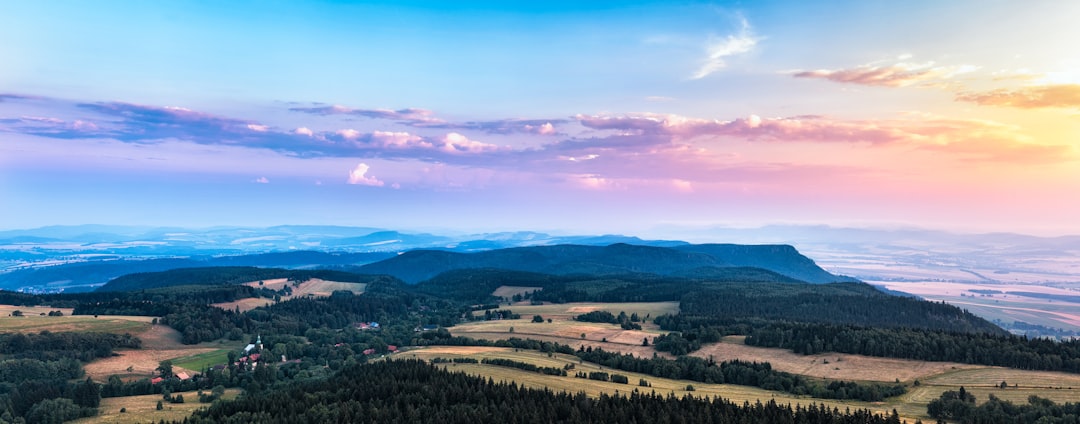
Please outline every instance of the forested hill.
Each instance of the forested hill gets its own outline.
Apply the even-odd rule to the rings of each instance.
[[[232,256],[217,256],[213,257],[199,256],[187,258],[158,258],[154,259],[128,258],[81,262],[45,267],[24,269],[0,274],[0,289],[15,290],[24,287],[54,287],[60,282],[69,289],[64,291],[85,291],[90,286],[104,283],[119,276],[136,273],[158,272],[181,268],[220,267],[262,267],[299,268],[345,266],[373,262],[395,256],[393,252],[358,252],[354,253],[340,252],[291,251]]]
[[[239,267],[201,267],[197,268],[183,268],[166,271],[129,274],[114,279],[98,289],[99,292],[133,291],[169,287],[194,285],[207,286],[241,284],[256,281],[284,278],[295,281],[302,281],[315,278],[331,281],[363,283],[367,283],[375,279],[388,278],[384,276],[365,275],[329,270],[293,270],[273,268]]]
[[[680,251],[702,253],[721,259],[730,264],[736,266],[753,267],[765,269],[803,281],[814,283],[849,282],[858,281],[853,278],[834,275],[822,269],[811,259],[799,253],[792,245],[750,245],[728,244],[698,244],[678,246],[673,248]]]
[[[694,276],[707,278],[718,269],[737,266],[759,267],[801,281],[817,283],[848,281],[853,279],[829,274],[790,246],[689,245],[675,248],[621,244],[605,246],[564,245],[510,248],[473,253],[461,253],[432,250],[415,250],[378,262],[358,267],[360,273],[392,275],[409,283],[417,283],[451,270],[485,268],[532,272],[557,275],[589,274],[593,275],[653,274],[665,276]]]

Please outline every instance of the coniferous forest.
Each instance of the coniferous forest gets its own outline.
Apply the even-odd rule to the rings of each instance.
[[[722,399],[703,399],[639,392],[633,389],[622,395],[590,398],[583,394],[558,393],[520,387],[513,383],[496,382],[460,373],[452,373],[418,361],[386,361],[377,363],[347,367],[327,380],[307,383],[287,389],[258,393],[233,402],[220,403],[183,421],[188,424],[233,423],[303,423],[320,424],[330,422],[369,423],[552,423],[847,423],[871,424],[899,423],[899,417],[876,414],[864,410],[842,411],[814,405],[794,407],[770,402],[739,405]]]

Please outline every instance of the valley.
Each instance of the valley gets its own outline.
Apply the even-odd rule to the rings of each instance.
[[[365,266],[328,269],[289,269],[240,266],[187,268],[122,276],[89,293],[51,294],[0,293],[9,305],[0,309],[0,354],[0,364],[32,359],[46,365],[66,356],[83,363],[56,399],[78,399],[72,411],[100,411],[90,422],[125,422],[219,413],[226,405],[205,398],[211,388],[236,398],[237,405],[350,373],[362,373],[371,366],[413,367],[401,361],[422,360],[438,369],[531,388],[582,393],[600,403],[611,396],[658,394],[703,399],[719,396],[736,404],[770,402],[797,409],[813,405],[897,417],[909,422],[933,420],[932,407],[942,393],[964,389],[981,405],[994,399],[1025,403],[1031,395],[1069,407],[1080,393],[1075,343],[1044,342],[1013,337],[985,320],[953,306],[886,294],[868,285],[838,277],[835,283],[808,283],[794,277],[818,279],[830,274],[790,247],[721,245],[665,247],[617,245],[595,247],[559,246],[474,253],[410,252]],[[995,302],[1021,312],[1031,302],[1055,303],[1067,310],[1070,299],[1060,289],[1025,287],[999,293],[988,285],[964,285],[958,301]],[[75,334],[103,344],[78,354],[61,346],[81,343]],[[912,285],[928,298],[952,293],[935,284]],[[74,394],[91,386],[98,387],[97,403]],[[31,414],[31,404],[15,402],[9,414]],[[163,409],[146,407],[153,396],[167,401]],[[544,272],[553,268],[574,270],[557,275]],[[184,393],[185,404],[175,403],[174,393]],[[10,338],[25,333],[27,341]]]

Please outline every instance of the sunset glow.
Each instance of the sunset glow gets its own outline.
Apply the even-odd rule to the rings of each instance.
[[[1080,58],[1075,47],[1080,2],[883,2],[654,3],[560,2],[517,7],[488,3],[344,3],[22,2],[6,5],[0,26],[0,228],[87,223],[208,226],[309,223],[473,231],[520,229],[631,233],[662,236],[664,226],[751,226],[779,223],[918,226],[961,231],[1005,231],[1057,235],[1080,232]]]

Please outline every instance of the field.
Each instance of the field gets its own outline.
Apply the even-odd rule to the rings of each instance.
[[[357,294],[362,294],[367,284],[329,281],[318,279],[310,279],[292,288],[292,295],[281,297],[282,301],[298,297],[310,296],[323,297],[331,295],[333,291],[351,291]],[[248,298],[230,302],[217,303],[212,305],[230,310],[238,308],[243,312],[273,303],[273,300],[264,298]],[[287,279],[281,278],[260,281],[254,281],[243,284],[248,286],[265,288],[273,290],[282,290],[288,283]]]
[[[196,410],[207,406],[210,404],[199,403],[197,391],[176,393],[183,395],[186,402],[181,404],[176,404],[165,402],[161,411],[156,410],[157,402],[163,399],[161,395],[149,395],[102,399],[98,416],[85,418],[73,421],[71,423],[85,424],[98,423],[115,423],[119,424],[182,420]],[[240,393],[240,389],[227,389],[223,399],[235,399]],[[126,413],[120,413],[120,408],[126,408]]]
[[[189,370],[201,371],[215,365],[228,364],[228,353],[239,351],[236,349],[218,349],[211,351],[172,359],[174,367],[178,367]]]
[[[652,338],[663,333],[652,322],[641,322],[643,330],[624,330],[615,324],[582,322],[574,321],[572,317],[596,310],[604,310],[617,314],[621,311],[631,314],[636,313],[643,317],[678,312],[678,302],[654,302],[650,303],[581,303],[530,305],[514,305],[508,308],[521,315],[521,319],[511,320],[481,321],[466,323],[449,328],[452,335],[492,340],[503,339],[511,337],[529,338],[576,346],[585,344],[611,351],[651,356],[655,351],[651,347],[643,346],[643,340],[647,338],[651,342]],[[541,323],[533,323],[532,319],[534,315],[539,315],[546,320]]]
[[[984,402],[991,393],[1000,398],[1025,403],[1031,394],[1061,402],[1080,400],[1080,375],[1061,373],[1027,371],[954,363],[918,361],[833,353],[803,356],[783,349],[750,347],[742,344],[743,336],[731,336],[718,343],[707,345],[691,355],[722,361],[736,359],[771,363],[774,369],[821,379],[889,383],[899,380],[909,387],[909,393],[882,403],[823,401],[838,407],[868,408],[888,413],[894,408],[911,422],[917,419],[925,419],[926,404],[947,390],[958,390],[962,385]],[[624,330],[613,324],[576,322],[571,319],[576,315],[600,309],[614,313],[623,312],[655,315],[677,312],[677,303],[589,303],[536,305],[511,305],[510,309],[521,315],[521,319],[466,323],[448,329],[455,335],[492,340],[516,337],[556,342],[574,347],[585,345],[642,357],[669,356],[641,343],[643,337],[651,337],[663,333],[652,324],[643,324],[643,330]],[[654,383],[652,389],[682,396],[688,383],[696,388],[692,395],[719,395],[738,402],[773,399],[783,403],[810,403],[818,400],[742,386],[714,385],[681,381],[672,381],[622,372],[630,378],[630,385],[585,380],[572,377],[554,377],[502,367],[476,364],[446,364],[449,368],[503,380],[510,380],[532,387],[543,387],[574,392],[583,390],[592,395],[635,390],[639,377]],[[580,364],[575,357],[560,354],[551,359],[542,353],[501,348],[461,347],[430,347],[405,353],[424,359],[459,356],[508,358],[543,366],[561,366],[574,362],[579,370],[599,369],[596,365]],[[546,322],[533,324],[532,315],[541,315]],[[1009,382],[1009,389],[999,389],[1001,381]]]
[[[42,331],[61,332],[103,332],[119,334],[130,333],[135,334],[149,328],[152,317],[122,316],[71,316],[71,308],[31,307],[4,305],[0,305],[0,332],[13,332],[34,333]],[[48,312],[60,310],[65,316],[55,317],[47,316]],[[20,311],[24,316],[20,317],[10,316],[15,311]]]
[[[804,404],[817,403],[839,408],[866,408],[883,413],[890,413],[894,405],[890,403],[870,403],[854,401],[841,402],[802,397],[750,387],[724,384],[707,384],[693,381],[664,379],[647,375],[609,369],[590,363],[584,363],[572,355],[553,354],[550,358],[545,353],[507,348],[477,347],[429,347],[410,351],[397,356],[421,359],[467,357],[478,359],[487,358],[504,358],[544,366],[561,368],[567,365],[575,366],[566,377],[544,375],[501,366],[478,364],[443,364],[444,368],[453,371],[460,371],[501,381],[513,381],[521,385],[536,388],[548,388],[555,391],[583,392],[591,396],[620,393],[625,394],[635,391],[652,392],[665,395],[708,397],[720,396],[738,403],[774,400],[782,404]],[[601,371],[628,376],[629,384],[622,384],[577,378],[572,375],[578,371]],[[912,422],[921,416],[922,412],[903,416]],[[647,380],[652,387],[638,387],[639,379]],[[686,391],[687,385],[693,385],[694,391]]]
[[[571,363],[575,367],[566,377],[548,376],[500,366],[477,364],[444,364],[444,368],[492,378],[498,381],[513,381],[529,387],[551,389],[555,391],[584,392],[589,395],[624,393],[636,390],[648,390],[663,394],[703,396],[719,396],[736,402],[766,400],[795,404],[822,403],[840,408],[867,408],[880,412],[890,412],[894,408],[909,422],[919,419],[927,420],[926,404],[947,390],[957,390],[962,386],[975,395],[980,403],[988,399],[990,394],[1015,403],[1026,403],[1029,396],[1035,395],[1059,402],[1075,402],[1080,396],[1080,375],[1046,372],[1032,372],[999,368],[970,366],[966,369],[953,369],[932,375],[924,375],[918,387],[908,383],[909,393],[884,402],[832,401],[763,390],[751,387],[667,379],[603,368],[595,364],[583,363],[572,355],[554,354],[550,357],[540,352],[489,347],[428,347],[409,351],[398,356],[422,359],[468,357],[477,359],[490,358],[503,358],[544,366],[561,368]],[[601,371],[626,375],[630,381],[628,385],[584,379],[572,377],[575,371]],[[638,387],[639,378],[652,383],[650,388]],[[1001,390],[998,386],[1003,381],[1009,382],[1009,388]],[[685,391],[687,385],[693,385],[694,391]],[[941,364],[928,363],[932,370]],[[861,366],[873,367],[873,363],[862,363]],[[874,368],[865,368],[865,372],[874,372]]]
[[[500,286],[491,294],[494,296],[507,299],[511,299],[516,295],[524,295],[524,294],[542,289],[541,287],[510,286]]]
[[[959,369],[979,368],[981,366],[943,362],[932,362],[874,357],[835,353],[825,353],[814,355],[802,355],[783,349],[753,347],[742,344],[745,336],[728,336],[723,342],[705,345],[690,355],[705,358],[712,357],[716,362],[736,359],[769,362],[774,369],[791,373],[821,378],[846,380],[893,382],[898,379],[904,383]]]

